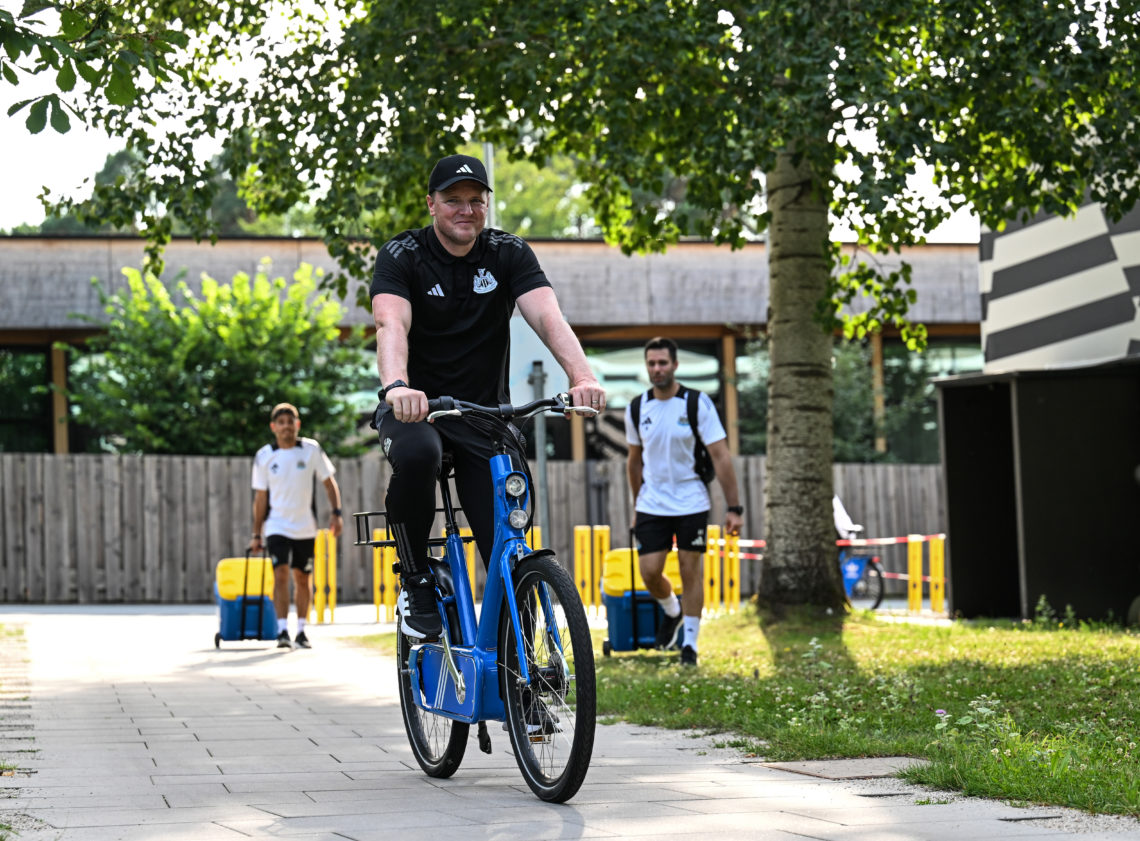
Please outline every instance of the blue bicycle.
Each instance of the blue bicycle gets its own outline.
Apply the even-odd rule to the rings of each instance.
[[[429,401],[429,421],[448,416],[459,417],[486,433],[495,443],[491,466],[495,504],[494,546],[478,617],[468,574],[466,554],[450,492],[450,464],[446,459],[439,478],[446,537],[430,539],[429,546],[442,547],[442,557],[430,559],[444,630],[438,642],[422,643],[404,635],[397,624],[397,653],[401,710],[411,749],[426,775],[443,779],[456,773],[466,751],[470,725],[477,724],[480,750],[492,752],[487,721],[504,721],[518,766],[531,790],[544,801],[564,802],[575,795],[585,779],[592,753],[596,714],[596,688],[593,649],[586,616],[572,578],[549,549],[531,550],[524,535],[530,524],[531,482],[527,466],[515,470],[503,442],[519,434],[509,421],[528,419],[539,413],[595,412],[584,407],[570,407],[567,394],[518,406],[486,407],[444,397]],[[373,518],[386,518],[385,511],[355,513],[356,545],[393,546],[394,541],[371,539]]]

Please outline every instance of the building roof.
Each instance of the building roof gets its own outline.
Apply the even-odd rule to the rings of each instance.
[[[768,314],[768,270],[766,246],[759,242],[735,251],[709,243],[678,243],[663,254],[624,256],[620,250],[597,241],[536,241],[530,243],[554,286],[567,319],[575,327],[616,327],[624,325],[730,325],[742,327],[766,324]],[[61,331],[91,329],[74,314],[104,317],[91,279],[98,278],[106,292],[124,289],[123,267],[140,267],[144,254],[142,240],[120,236],[52,237],[17,235],[0,238],[0,332],[19,330]],[[165,249],[166,278],[181,278],[197,291],[203,274],[227,283],[237,271],[255,274],[262,259],[270,262],[270,275],[290,277],[303,262],[332,274],[337,269],[320,239],[250,238],[197,243],[189,239],[176,239]],[[911,264],[918,300],[911,310],[912,319],[929,324],[977,324],[981,316],[978,276],[979,253],[977,244],[917,246],[877,262],[889,270],[905,259]],[[356,281],[348,287],[345,325],[372,323],[371,314],[355,305]]]

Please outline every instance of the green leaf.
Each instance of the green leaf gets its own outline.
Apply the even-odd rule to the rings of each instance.
[[[61,134],[67,133],[70,129],[70,120],[61,101],[54,94],[50,99],[52,103],[51,114],[51,124],[54,130]]]
[[[88,22],[83,16],[74,10],[68,7],[64,7],[60,9],[60,32],[63,37],[69,41],[73,41],[79,38],[85,33],[88,28]]]
[[[76,62],[76,68],[79,74],[86,82],[94,87],[98,87],[105,73],[104,71],[86,62]]]
[[[56,78],[56,84],[60,91],[67,92],[71,91],[74,87],[76,83],[76,73],[74,65],[70,60],[64,59],[60,70]]]
[[[48,98],[44,97],[37,100],[31,107],[28,118],[26,120],[25,124],[29,132],[33,134],[38,134],[43,130],[46,124],[48,107]]]
[[[123,70],[121,65],[116,64],[112,70],[110,79],[106,88],[106,96],[111,103],[118,105],[128,105],[136,98],[137,92],[132,77]]]

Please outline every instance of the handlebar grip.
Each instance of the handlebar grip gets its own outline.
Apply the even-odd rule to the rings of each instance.
[[[429,413],[450,411],[456,408],[454,399],[450,397],[444,396],[429,399],[428,404]]]

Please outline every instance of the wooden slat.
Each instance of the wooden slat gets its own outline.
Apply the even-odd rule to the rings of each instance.
[[[350,507],[346,497],[350,488],[352,495],[359,498],[361,481],[362,465],[360,459],[342,459],[336,465],[336,479],[341,492],[341,506],[344,513],[344,530],[337,542],[337,602],[343,604],[367,601],[370,593],[367,587],[371,577],[371,559],[370,554],[365,564],[365,553],[351,544],[354,533]],[[329,509],[327,493],[322,485],[318,490],[318,527],[326,528],[329,520]]]
[[[253,494],[251,482],[252,456],[248,458],[231,457],[226,460],[226,470],[229,480],[232,496],[233,518],[230,535],[230,548],[228,552],[235,556],[243,554],[250,541],[252,530],[252,508]]]
[[[207,482],[209,459],[201,456],[185,458],[185,492],[183,521],[186,535],[184,554],[184,577],[181,600],[195,602],[209,598],[216,560],[210,555],[207,537],[209,533],[208,499],[209,487]]]
[[[147,511],[145,506],[146,488],[144,461],[142,456],[130,454],[121,456],[122,493],[121,518],[122,552],[122,599],[126,602],[140,602],[146,600],[145,577],[145,558]]]
[[[48,602],[47,583],[47,574],[45,568],[44,541],[45,504],[44,475],[46,457],[38,455],[21,456],[27,491],[24,519],[28,599],[32,602]]]
[[[163,557],[162,496],[164,473],[171,460],[152,456],[143,458],[142,531],[143,536],[140,571],[141,579],[140,598],[147,602],[159,602],[162,598],[161,576]]]
[[[208,573],[201,593],[189,592],[192,600],[197,596],[206,600],[212,600],[214,596],[213,589],[216,568],[218,561],[234,555],[233,530],[235,515],[234,497],[239,491],[230,483],[226,458],[209,458],[206,465],[208,496],[206,507],[207,520],[206,559]]]
[[[68,509],[72,512],[73,527],[67,552],[68,560],[64,567],[74,570],[76,600],[81,604],[98,602],[97,581],[103,566],[101,524],[98,512],[101,496],[96,475],[100,456],[77,455],[71,457],[73,475],[72,484],[73,493],[67,498],[74,505]]]
[[[27,601],[27,560],[25,523],[28,488],[23,456],[16,454],[0,454],[0,517],[3,521],[3,534],[0,546],[3,556],[0,560],[0,569],[4,570],[0,583],[0,597],[7,602]]]
[[[43,514],[44,579],[45,599],[53,603],[69,602],[74,598],[73,579],[74,569],[70,565],[69,548],[73,526],[71,507],[69,503],[73,487],[73,456],[44,457]]]
[[[118,456],[105,456],[100,459],[102,473],[101,486],[101,511],[104,569],[103,599],[108,602],[124,602],[123,582],[123,494],[122,459]]]
[[[185,515],[186,488],[185,481],[185,459],[175,456],[165,459],[160,490],[160,517],[162,532],[159,554],[161,569],[159,576],[160,586],[159,599],[166,603],[183,601],[185,597],[186,564]]]

